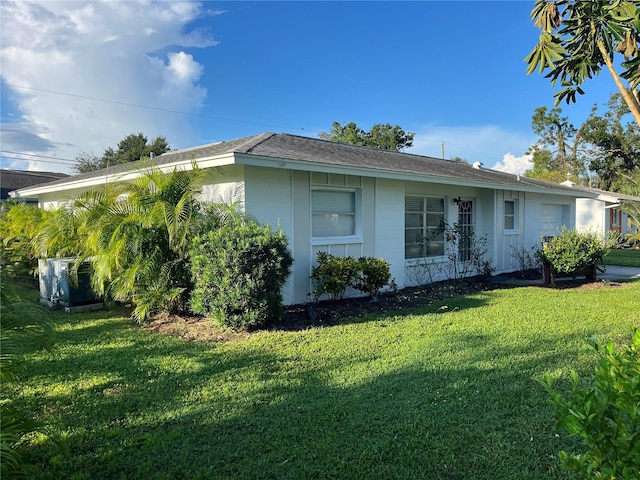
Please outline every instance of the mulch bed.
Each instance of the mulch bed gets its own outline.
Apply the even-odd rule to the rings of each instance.
[[[513,288],[513,285],[497,283],[478,276],[464,279],[439,282],[428,286],[415,287],[384,293],[378,296],[377,301],[364,297],[322,301],[309,304],[286,306],[284,318],[266,327],[269,331],[299,331],[312,328],[335,325],[347,322],[352,322],[371,314],[381,314],[399,312],[410,308],[427,306],[444,299],[461,295],[506,288]],[[190,341],[215,342],[240,341],[249,337],[254,333],[245,331],[236,332],[216,327],[206,318],[198,316],[185,316],[161,314],[142,327],[146,330],[180,337]],[[542,288],[567,289],[600,289],[620,286],[620,283],[599,281],[591,282],[579,278],[559,281],[553,286],[538,286]],[[542,277],[539,271],[522,272],[507,275],[512,278],[528,280],[538,280]]]

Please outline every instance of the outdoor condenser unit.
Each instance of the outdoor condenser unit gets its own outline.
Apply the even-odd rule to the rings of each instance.
[[[100,309],[105,307],[104,301],[96,297],[90,286],[90,265],[87,261],[79,266],[76,283],[72,273],[73,265],[76,260],[75,258],[57,258],[55,259],[42,259],[38,260],[39,274],[40,302],[53,308],[62,308],[68,312],[74,312]]]

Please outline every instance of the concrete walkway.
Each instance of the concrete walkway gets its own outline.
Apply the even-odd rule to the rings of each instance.
[[[636,267],[632,267],[609,265],[604,273],[598,273],[598,279],[616,280],[631,279],[640,279],[640,268]]]
[[[628,267],[624,266],[608,265],[605,272],[598,271],[597,276],[597,281],[607,280],[608,281],[635,280],[640,280],[640,268],[636,267]],[[529,285],[543,285],[543,279],[520,279],[515,276],[517,272],[513,276],[505,275],[496,276],[489,279],[495,283],[506,285],[520,285],[524,286]],[[556,280],[560,281],[565,280],[570,280],[572,277],[556,277]],[[585,277],[576,277],[580,279]]]

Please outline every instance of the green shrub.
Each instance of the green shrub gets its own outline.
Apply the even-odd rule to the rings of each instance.
[[[355,276],[350,283],[352,287],[370,296],[376,295],[380,289],[389,284],[391,276],[389,263],[383,259],[372,257],[362,257],[357,260],[357,271]]]
[[[521,276],[524,277],[525,271],[539,268],[540,264],[540,248],[536,245],[532,246],[528,251],[524,246],[517,246],[511,245],[510,250],[510,256],[518,265]]]
[[[344,257],[334,256],[325,252],[317,252],[317,266],[313,267],[311,277],[315,283],[313,293],[316,300],[326,293],[333,299],[343,298],[347,287],[351,287],[370,296],[376,295],[380,289],[389,284],[391,276],[389,263],[382,259],[371,257],[362,257],[358,259],[348,256]]]
[[[576,276],[594,269],[596,265],[601,264],[603,257],[611,250],[611,243],[608,238],[602,238],[592,233],[582,233],[563,227],[561,234],[552,238],[550,242],[542,248],[539,253],[541,261],[550,263],[551,271],[555,274],[568,274]]]
[[[617,352],[613,343],[609,341],[603,349],[593,340],[589,340],[600,356],[595,371],[595,377],[593,385],[589,387],[581,387],[577,373],[572,372],[570,389],[567,399],[553,389],[551,377],[547,376],[542,384],[551,396],[556,409],[558,427],[568,431],[571,435],[581,437],[583,443],[588,449],[585,453],[579,454],[559,453],[563,466],[585,479],[599,478],[616,479],[638,479],[640,474],[640,329],[632,337],[631,343]]]
[[[231,222],[193,238],[190,247],[191,268],[194,281],[194,287],[191,298],[191,307],[194,312],[206,315],[218,325],[235,329],[254,328],[264,326],[268,320],[280,318],[283,313],[281,290],[289,274],[293,260],[287,245],[286,237],[282,231],[272,232],[269,226],[262,226],[253,221],[242,222]]]
[[[486,235],[481,236],[477,235],[474,227],[457,223],[449,224],[442,219],[436,232],[443,235],[446,247],[444,256],[448,261],[439,263],[436,269],[445,274],[448,280],[461,279],[472,275],[491,276],[496,269],[491,258],[488,258],[489,248],[489,242]],[[431,268],[428,263],[422,265]]]
[[[342,298],[347,288],[352,282],[358,270],[358,265],[356,260],[352,257],[341,257],[332,255],[322,251],[317,253],[317,266],[313,267],[311,277],[314,281],[315,286],[313,292],[316,299],[327,293],[333,299]]]

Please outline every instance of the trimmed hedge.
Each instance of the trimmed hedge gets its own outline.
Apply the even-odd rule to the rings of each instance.
[[[291,270],[293,259],[287,245],[287,239],[282,231],[273,232],[269,226],[262,226],[251,220],[241,224],[233,222],[195,237],[191,240],[190,255],[194,287],[191,298],[191,307],[194,312],[205,315],[213,320],[219,326],[235,329],[248,329],[262,327],[270,320],[281,318],[284,312],[281,290]]]
[[[316,299],[326,294],[333,299],[343,298],[347,287],[351,287],[373,297],[385,286],[389,284],[391,279],[390,264],[383,259],[372,257],[361,257],[357,259],[349,256],[334,256],[322,251],[317,253],[317,266],[313,267],[311,277],[315,284],[313,294]]]
[[[598,264],[602,263],[603,257],[610,251],[611,243],[609,239],[604,239],[592,233],[582,233],[563,227],[561,234],[552,238],[550,242],[538,252],[541,260],[550,264],[551,271],[555,274],[566,274],[576,276],[588,272],[593,272]]]

